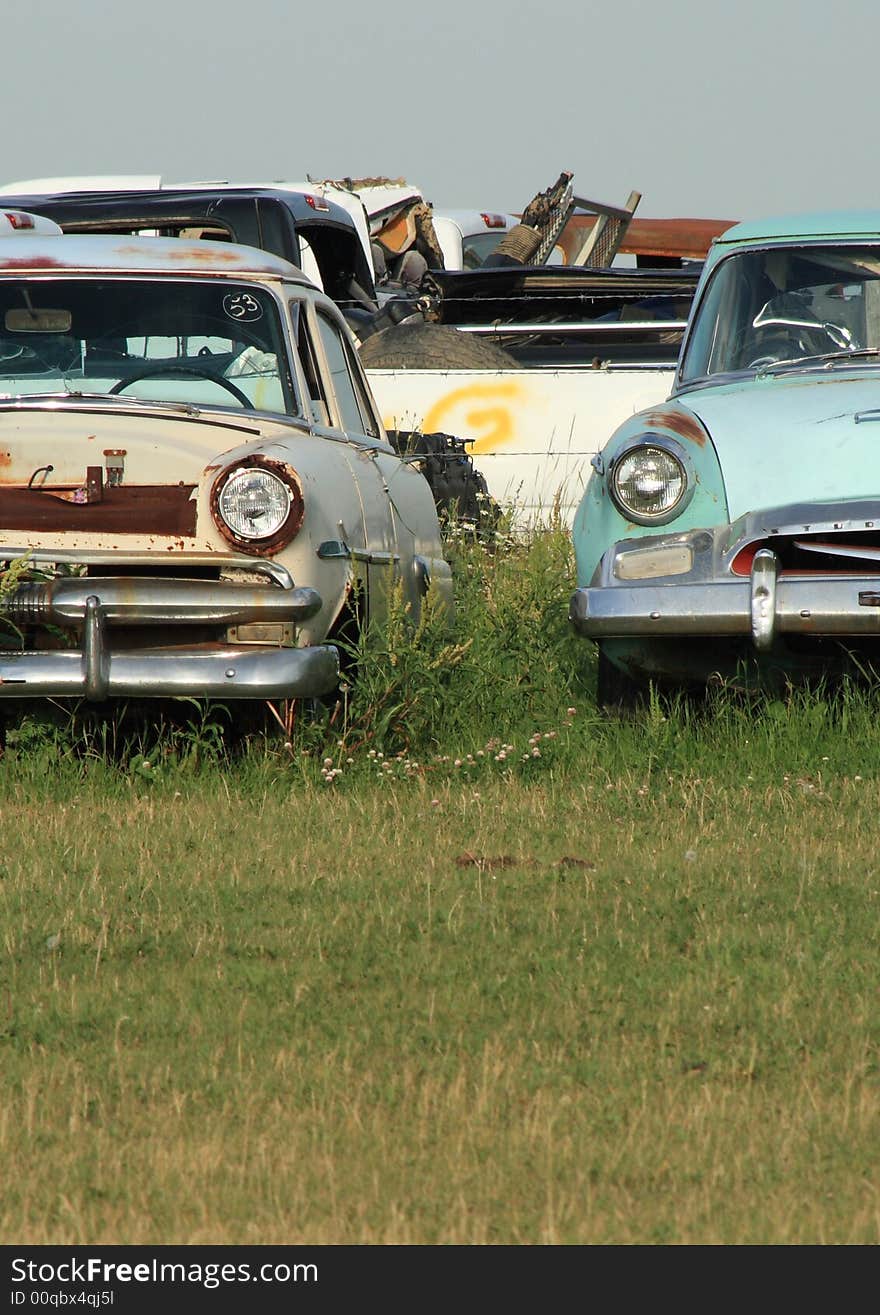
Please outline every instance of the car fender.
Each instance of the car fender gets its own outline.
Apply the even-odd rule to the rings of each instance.
[[[715,525],[727,518],[727,506],[721,468],[711,437],[696,415],[679,402],[670,401],[635,415],[617,429],[602,451],[593,461],[593,470],[573,522],[573,535],[579,588],[590,584],[605,550],[620,540]],[[608,490],[608,475],[620,453],[643,437],[648,442],[652,436],[670,440],[683,450],[694,485],[691,498],[678,517],[661,525],[643,525],[630,520],[618,509]]]

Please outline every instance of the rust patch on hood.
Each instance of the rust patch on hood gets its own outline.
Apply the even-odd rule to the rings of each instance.
[[[195,537],[197,506],[192,496],[195,486],[191,484],[174,485],[128,485],[103,487],[101,501],[72,501],[64,496],[67,490],[57,487],[35,488],[3,486],[0,490],[0,523],[4,530],[17,530],[101,533]]]
[[[644,414],[642,418],[646,428],[660,428],[668,430],[700,447],[704,447],[708,436],[707,432],[696,417],[678,407],[670,405],[666,407],[660,407]]]

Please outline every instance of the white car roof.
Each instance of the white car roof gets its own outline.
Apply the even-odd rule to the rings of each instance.
[[[272,277],[305,284],[310,282],[296,266],[267,252],[238,244],[163,238],[67,234],[57,236],[23,233],[11,248],[0,244],[0,275],[7,271],[26,276],[33,274],[93,273],[116,274],[135,273],[192,275],[210,277]]]

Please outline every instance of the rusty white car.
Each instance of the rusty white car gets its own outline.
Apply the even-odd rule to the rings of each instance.
[[[385,608],[396,581],[415,618],[430,586],[451,603],[451,582],[430,487],[419,471],[396,456],[388,443],[350,335],[337,307],[286,260],[241,245],[173,239],[63,235],[19,215],[0,234],[0,596],[3,612],[0,699],[208,696],[226,701],[311,698],[332,692],[338,681],[337,635]]]

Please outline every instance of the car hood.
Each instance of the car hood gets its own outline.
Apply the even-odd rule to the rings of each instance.
[[[220,412],[190,414],[183,408],[93,399],[44,398],[0,404],[0,548],[112,550],[124,543],[134,550],[217,550],[217,535],[208,506],[209,491],[217,473],[230,463],[257,452],[286,462],[293,459],[294,440],[305,436],[294,423],[263,417]],[[301,479],[308,475],[308,463],[299,459],[315,446],[306,435],[295,451]]]
[[[870,374],[828,375],[767,376],[734,384],[697,389],[674,399],[701,420],[716,450],[723,477],[730,520],[761,508],[801,502],[827,501],[880,496],[880,369],[874,367]]]

